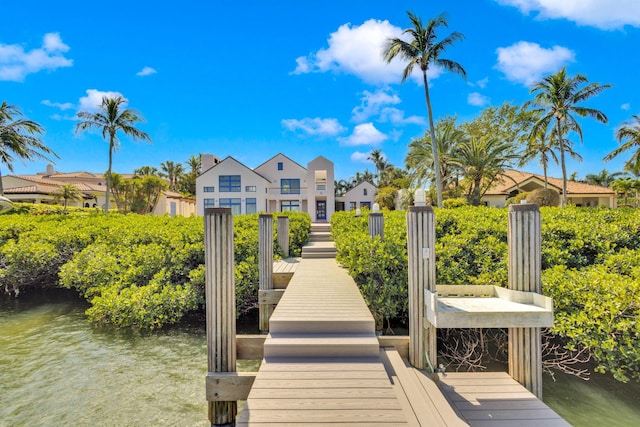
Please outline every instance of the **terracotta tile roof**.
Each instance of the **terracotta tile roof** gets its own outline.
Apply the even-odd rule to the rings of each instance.
[[[537,181],[544,184],[544,176],[530,173],[513,170],[508,170],[504,172],[507,177],[497,178],[493,186],[484,194],[489,195],[507,195],[516,189],[516,181],[520,186],[528,181]],[[586,194],[616,194],[613,190],[605,187],[574,181],[567,181],[567,195]],[[562,189],[562,179],[549,177],[547,179],[549,185],[559,191]]]

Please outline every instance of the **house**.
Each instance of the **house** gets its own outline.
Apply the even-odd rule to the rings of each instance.
[[[211,155],[202,155],[202,173],[196,178],[196,210],[198,215],[203,215],[206,207],[230,207],[234,215],[261,212],[301,211],[309,213],[313,221],[328,221],[334,211],[334,178],[333,163],[322,156],[317,157],[307,164],[306,168],[280,152],[254,169],[248,167],[231,156],[221,160]]]
[[[377,189],[371,182],[364,181],[349,190],[342,196],[336,198],[336,202],[337,210],[352,211],[361,208],[371,209],[377,193]]]
[[[87,207],[103,207],[105,202],[106,184],[104,175],[85,172],[62,173],[54,171],[50,164],[46,171],[32,175],[9,175],[1,177],[4,191],[6,197],[13,202],[44,204],[59,204],[53,193],[65,184],[72,184],[81,190],[83,201],[69,201],[68,206]],[[153,211],[157,215],[163,215],[168,214],[172,216],[178,215],[187,216],[195,214],[195,200],[183,197],[181,194],[170,191],[163,191]],[[123,178],[131,178],[135,175],[125,174]]]
[[[529,192],[545,187],[544,177],[540,175],[513,170],[506,170],[503,176],[496,178],[493,185],[487,191],[483,196],[481,200],[486,206],[504,207],[507,199],[512,197],[522,192]],[[594,207],[592,206],[603,206],[614,208],[617,206],[616,192],[608,188],[576,181],[567,181],[567,202],[576,206]],[[562,179],[554,178],[547,178],[548,188],[562,194]]]

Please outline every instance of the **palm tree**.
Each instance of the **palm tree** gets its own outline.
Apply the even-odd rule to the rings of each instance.
[[[197,175],[199,175],[201,171],[201,164],[202,166],[200,154],[197,156],[192,154],[186,162],[186,163],[190,170],[190,173],[197,177]]]
[[[609,187],[612,182],[623,174],[622,172],[609,173],[605,168],[600,173],[596,174],[587,174],[585,177],[586,182],[590,184],[606,187]]]
[[[157,168],[152,166],[148,166],[144,165],[146,166],[141,166],[140,168],[134,169],[133,173],[138,176],[159,176],[159,172]]]
[[[475,206],[479,205],[481,198],[497,176],[503,173],[519,155],[514,152],[512,143],[508,141],[503,141],[494,137],[487,137],[479,138],[473,137],[464,141],[458,148],[456,162],[462,170],[463,177],[467,180],[469,184],[468,197],[471,204]]]
[[[173,162],[169,160],[160,164],[161,169],[163,172],[162,176],[166,177],[169,182],[169,189],[172,191],[176,191],[177,185],[180,178],[184,173],[184,168],[182,164]]]
[[[75,185],[71,184],[64,184],[59,187],[56,191],[52,193],[54,197],[54,201],[59,202],[57,201],[63,200],[64,209],[66,212],[68,201],[80,201],[83,199],[83,195],[81,191]]]
[[[556,73],[546,76],[532,87],[530,93],[535,93],[533,103],[537,108],[534,112],[539,113],[540,117],[533,127],[531,132],[534,136],[541,129],[547,129],[554,123],[558,147],[560,151],[560,160],[563,178],[563,184],[562,207],[567,205],[567,175],[566,171],[564,135],[569,131],[574,131],[579,135],[581,143],[583,139],[582,131],[574,115],[593,118],[602,123],[607,123],[608,119],[600,110],[576,105],[600,93],[611,86],[597,83],[585,84],[589,81],[582,74],[578,74],[573,77],[568,77],[564,67]]]
[[[372,150],[367,159],[373,162],[377,172],[378,182],[378,186],[379,186],[383,171],[389,166],[389,164],[382,153],[381,149]]]
[[[548,187],[548,179],[547,172],[549,161],[551,160],[556,164],[558,164],[558,158],[553,148],[553,144],[548,137],[547,130],[541,128],[535,134],[531,134],[523,152],[519,164],[520,168],[530,161],[538,157],[543,170],[545,187],[546,190]]]
[[[151,141],[150,135],[134,127],[137,122],[144,122],[144,118],[137,112],[131,109],[120,109],[127,102],[121,95],[113,97],[103,96],[98,112],[80,111],[76,116],[83,121],[76,124],[75,129],[75,133],[81,133],[86,130],[95,128],[101,130],[103,139],[109,139],[109,153],[106,185],[105,206],[105,213],[108,213],[111,188],[112,158],[113,152],[119,148],[119,140],[117,136],[118,130],[136,140],[137,139]]]
[[[630,177],[626,177],[622,178],[619,178],[610,183],[610,188],[618,192],[622,193],[623,202],[623,206],[628,206],[627,199],[628,193],[632,190],[638,187],[638,180],[634,179]]]
[[[604,158],[605,162],[612,159],[623,152],[630,150],[635,147],[637,147],[631,158],[626,164],[633,164],[640,165],[640,115],[633,115],[633,120],[625,123],[617,130],[616,137],[620,143],[622,145],[614,150],[606,156]]]
[[[388,63],[396,57],[403,59],[408,62],[403,71],[402,82],[403,84],[411,74],[415,66],[419,67],[422,73],[432,146],[434,172],[437,192],[437,206],[442,207],[442,187],[432,110],[427,76],[427,72],[431,64],[443,69],[459,74],[466,78],[466,72],[458,62],[440,57],[448,47],[465,37],[460,33],[454,32],[439,41],[436,32],[441,26],[448,27],[444,14],[428,21],[424,27],[420,18],[410,12],[407,12],[413,27],[405,29],[403,33],[409,36],[410,42],[397,38],[389,39],[383,53],[384,60]]]
[[[44,144],[38,136],[44,133],[44,128],[36,122],[24,118],[19,108],[4,101],[0,105],[0,162],[5,164],[10,172],[13,172],[13,163],[17,158],[25,160],[43,159],[52,162],[48,155],[58,158],[56,154]],[[2,176],[0,171],[0,196],[4,196],[2,181]]]

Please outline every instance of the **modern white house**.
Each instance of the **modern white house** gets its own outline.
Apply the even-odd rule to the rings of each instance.
[[[371,209],[377,193],[377,189],[371,182],[364,181],[354,187],[348,191],[342,196],[336,198],[337,210],[352,211],[361,208]]]
[[[321,222],[330,220],[335,208],[334,187],[334,167],[332,162],[321,156],[308,163],[306,168],[283,154],[277,154],[253,170],[232,157],[228,157],[223,160],[211,155],[202,155],[202,173],[196,178],[196,210],[198,215],[203,215],[206,207],[230,207],[234,215],[267,212],[299,211],[309,213],[313,221]]]

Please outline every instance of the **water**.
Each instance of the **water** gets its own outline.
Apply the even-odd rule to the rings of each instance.
[[[21,295],[18,300],[0,297],[0,426],[209,426],[204,390],[207,354],[205,333],[202,325],[184,326],[165,331],[144,334],[93,328],[83,315],[87,304],[71,292],[50,291],[45,295]],[[623,385],[600,375],[588,382],[561,375],[556,383],[545,377],[545,402],[575,426],[607,425],[612,426],[640,426],[640,384]],[[256,361],[239,364],[239,371],[256,369]]]

